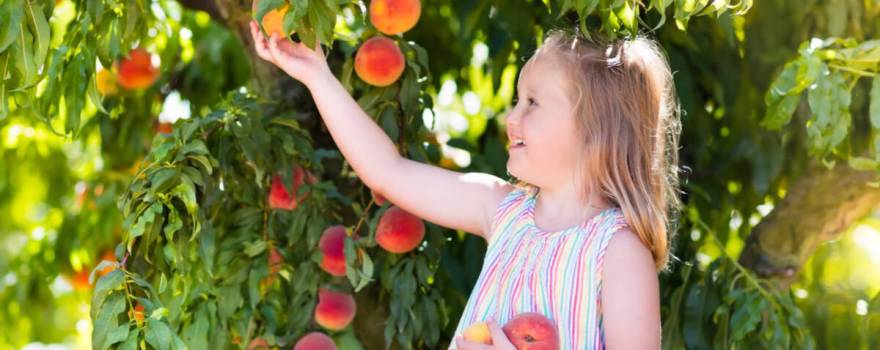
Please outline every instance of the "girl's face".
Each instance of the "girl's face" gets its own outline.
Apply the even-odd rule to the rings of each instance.
[[[509,159],[507,164],[508,172],[519,179],[540,187],[556,187],[573,180],[575,166],[580,163],[576,158],[576,150],[584,144],[579,141],[573,110],[574,103],[569,99],[567,90],[569,86],[564,66],[554,58],[543,55],[531,60],[523,67],[517,85],[516,102],[513,109],[506,117]]]

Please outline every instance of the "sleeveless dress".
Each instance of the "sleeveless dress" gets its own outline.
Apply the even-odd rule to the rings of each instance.
[[[556,231],[542,231],[534,224],[534,209],[538,188],[534,186],[515,187],[502,201],[494,214],[488,245],[481,272],[464,309],[454,336],[459,336],[472,323],[485,321],[491,316],[502,326],[517,314],[525,312],[538,312],[557,323],[561,350],[578,349],[604,349],[604,334],[601,311],[601,287],[604,252],[613,234],[626,225],[621,209],[617,207],[608,208],[580,225]],[[456,349],[455,341],[451,341],[449,349]]]

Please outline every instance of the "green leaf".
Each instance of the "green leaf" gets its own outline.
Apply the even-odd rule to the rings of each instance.
[[[6,0],[0,3],[0,23],[4,23],[4,25],[0,26],[0,53],[5,52],[9,46],[15,41],[21,28],[20,24],[23,17],[24,8],[17,1]],[[0,100],[5,104],[7,100]]]
[[[360,274],[360,282],[355,288],[355,292],[358,292],[368,285],[372,278],[374,271],[374,266],[369,254],[365,253],[363,256],[363,261],[362,268]]]
[[[33,37],[31,33],[25,29],[25,23],[19,23],[19,27],[18,34],[15,41],[10,45],[9,50],[12,57],[12,64],[13,70],[17,73],[19,80],[19,86],[14,87],[13,91],[23,89],[32,84],[36,77],[36,67],[33,60]]]
[[[391,108],[385,108],[380,116],[380,123],[382,128],[386,133],[392,140],[393,142],[397,142],[399,135],[399,131],[397,123],[397,117],[396,110]]]
[[[289,33],[300,29],[298,24],[302,23],[302,19],[307,13],[309,6],[309,0],[295,0],[290,2],[290,6],[289,10],[285,15],[283,19],[282,30]]]
[[[801,66],[801,60],[796,60],[786,64],[778,77],[773,82],[765,95],[765,103],[767,107],[767,112],[761,123],[766,128],[773,130],[777,130],[784,126],[788,123],[800,100],[799,91],[795,92],[797,85],[797,76]]]
[[[705,327],[707,316],[712,310],[706,310],[706,300],[709,293],[706,289],[706,285],[700,284],[696,284],[689,290],[685,305],[683,322],[682,326],[685,343],[689,349],[710,349],[709,342],[708,333]]]
[[[878,165],[880,165],[877,160],[869,158],[861,157],[850,157],[848,161],[849,166],[857,170],[874,170],[878,169]]]
[[[205,312],[205,308],[203,305],[195,315],[195,321],[193,322],[184,329],[183,337],[187,344],[193,349],[208,349],[209,322],[207,312]]]
[[[749,333],[755,330],[761,318],[761,310],[765,304],[764,300],[757,292],[748,292],[745,296],[745,303],[736,305],[736,309],[733,314],[730,321],[730,326],[732,327],[731,340],[736,342],[742,339]]]
[[[252,242],[244,242],[245,248],[244,253],[250,257],[254,257],[260,254],[266,250],[267,246],[265,241],[261,240],[257,240]]]
[[[808,143],[810,153],[814,155],[825,155],[843,141],[847,135],[851,121],[850,112],[851,93],[842,73],[838,71],[830,72],[825,67],[822,77],[818,81],[815,87],[809,91],[808,102],[813,113],[807,127]]]
[[[154,193],[164,193],[176,185],[180,176],[179,172],[174,168],[163,168],[158,170],[150,176],[151,186],[151,191]]]
[[[49,25],[41,8],[37,1],[26,0],[24,3],[25,12],[31,32],[33,36],[34,43],[33,62],[39,67],[45,63],[45,59],[48,53],[50,41],[50,30]]]
[[[165,322],[150,317],[146,319],[147,323],[145,330],[145,338],[146,342],[155,348],[161,350],[167,350],[171,349],[172,339],[171,330]]]
[[[96,106],[99,111],[105,114],[110,114],[105,108],[101,99],[98,89],[97,90],[96,76],[93,74],[87,90],[87,96],[92,103],[92,104]]]
[[[125,276],[121,269],[115,269],[106,275],[98,279],[92,297],[91,312],[92,310],[92,318],[97,318],[96,312],[102,305],[112,290],[121,288]]]
[[[6,77],[9,70],[10,57],[9,53],[3,52],[5,53],[0,53],[0,120],[5,119],[9,112],[7,92],[8,90],[7,81]]]
[[[873,77],[872,85],[870,93],[870,104],[869,113],[871,124],[874,129],[880,130],[880,75]]]
[[[265,34],[265,28],[262,28],[262,19],[268,11],[287,5],[285,0],[261,0],[256,4],[256,8],[252,15],[254,20],[258,23]]]
[[[129,333],[127,339],[121,344],[119,346],[116,350],[136,350],[137,348],[139,331],[136,329]]]
[[[414,73],[410,72],[406,72],[403,76],[401,87],[398,99],[401,107],[406,115],[409,116],[420,117],[419,110],[419,103],[418,99],[420,93],[419,86]]]
[[[125,310],[125,297],[123,293],[115,293],[107,299],[107,302],[100,306],[100,312],[95,313],[96,306],[92,305],[93,311],[93,320],[92,345],[94,349],[108,349],[111,345],[124,340],[128,337],[129,329],[128,322],[118,326],[118,315]]]
[[[336,18],[336,12],[328,6],[324,1],[312,1],[307,15],[310,23],[313,24],[317,39],[321,42],[329,45],[332,40],[333,30],[335,26]],[[315,48],[315,43],[307,42],[306,43],[308,47]]]

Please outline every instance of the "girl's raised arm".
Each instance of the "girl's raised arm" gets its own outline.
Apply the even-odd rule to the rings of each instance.
[[[490,174],[476,173],[460,173],[406,159],[400,155],[394,144],[381,128],[365,113],[331,72],[327,65],[320,44],[312,49],[301,43],[292,43],[285,38],[265,38],[254,21],[250,24],[257,52],[260,57],[273,63],[295,79],[299,80],[310,90],[319,111],[333,139],[346,159],[359,177],[368,187],[380,193],[391,202],[412,214],[439,225],[483,236],[488,232],[496,206],[512,187],[507,182]]]

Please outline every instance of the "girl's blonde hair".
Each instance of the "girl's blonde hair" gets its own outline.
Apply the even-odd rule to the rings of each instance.
[[[587,40],[575,33],[559,30],[549,32],[543,44],[531,59],[549,55],[567,69],[577,128],[583,142],[578,154],[584,162],[577,176],[587,173],[585,191],[598,188],[604,198],[622,209],[627,224],[650,250],[657,269],[662,270],[667,266],[670,237],[675,230],[675,217],[679,207],[678,190],[678,161],[677,152],[680,129],[679,111],[670,67],[658,44],[642,36],[605,43],[595,40]]]

